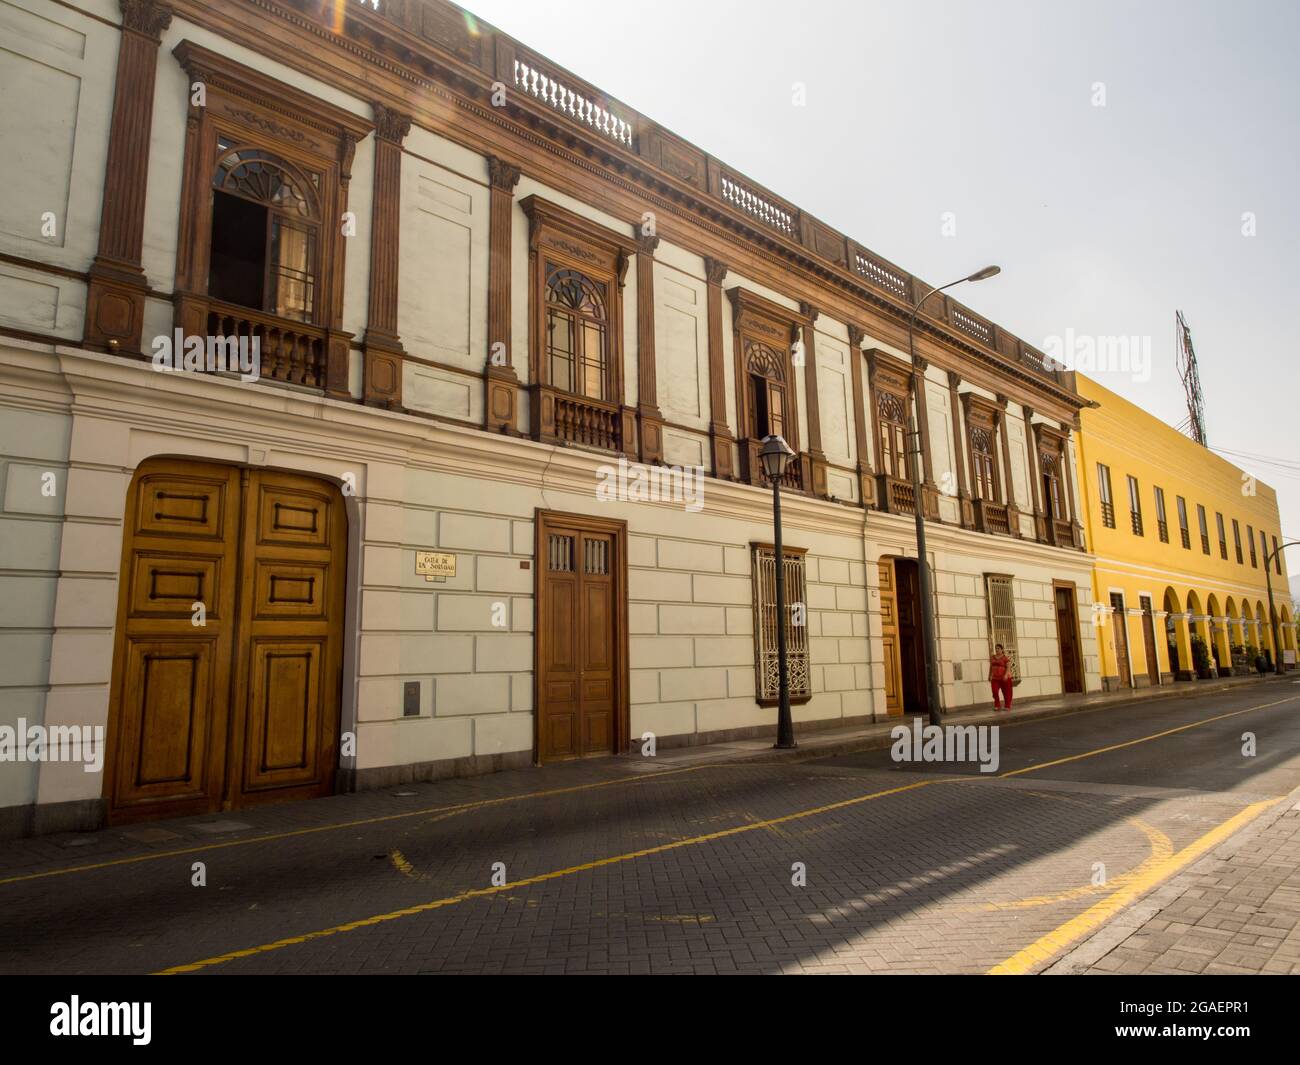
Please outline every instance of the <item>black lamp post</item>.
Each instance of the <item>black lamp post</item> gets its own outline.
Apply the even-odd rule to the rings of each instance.
[[[783,550],[780,493],[780,481],[795,453],[780,435],[769,435],[764,438],[759,451],[759,457],[765,474],[771,483],[773,491],[774,539],[778,666],[778,726],[775,747],[781,749],[795,748],[788,682],[784,559]]]
[[[911,450],[911,466],[918,560],[918,579],[922,619],[922,636],[924,649],[929,722],[939,726],[942,720],[938,674],[938,658],[930,572],[928,567],[921,467],[922,457],[921,439],[918,430],[919,419],[925,414],[919,410],[920,397],[918,389],[913,388],[913,402],[909,408],[909,433],[913,446]],[[920,306],[933,295],[964,282],[980,281],[1000,273],[1000,267],[992,265],[953,282],[931,289],[912,305],[908,327],[909,355],[915,365],[915,325]]]
[[[1265,546],[1264,555],[1265,569],[1274,657],[1274,670],[1278,675],[1285,672],[1282,656],[1282,649],[1280,637],[1280,630],[1274,601],[1271,578],[1271,567],[1274,561],[1286,547],[1300,544],[1299,540],[1284,543],[1270,551]]]

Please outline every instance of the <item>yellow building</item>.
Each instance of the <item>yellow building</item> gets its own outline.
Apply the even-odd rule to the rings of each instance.
[[[1282,541],[1276,491],[1123,398],[1079,374],[1079,393],[1096,405],[1081,411],[1078,458],[1088,548],[1095,554],[1094,609],[1104,688],[1137,687],[1253,671],[1256,649],[1271,657],[1275,654],[1269,617],[1265,554]],[[1296,637],[1286,576],[1279,560],[1270,574],[1279,622],[1284,662],[1295,660]]]

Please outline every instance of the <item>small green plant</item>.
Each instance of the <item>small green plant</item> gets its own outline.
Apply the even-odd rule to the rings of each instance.
[[[1197,634],[1191,637],[1191,647],[1194,666],[1198,674],[1207,672],[1211,667],[1210,655],[1204,639]]]

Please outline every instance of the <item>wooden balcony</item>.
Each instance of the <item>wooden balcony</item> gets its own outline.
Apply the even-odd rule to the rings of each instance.
[[[886,513],[914,515],[916,511],[915,502],[915,491],[912,481],[882,473],[876,475],[877,497],[877,506]],[[922,505],[924,517],[930,520],[938,520],[938,510],[937,493],[933,489],[922,486]]]
[[[977,498],[972,501],[974,524],[977,531],[988,534],[1005,535],[1013,535],[1008,506],[994,501]]]
[[[635,443],[634,414],[614,403],[582,396],[553,388],[547,385],[535,385],[530,388],[531,398],[531,419],[535,438],[552,443],[564,443],[613,452],[622,452]]]
[[[260,354],[260,377],[314,388],[324,387],[326,369],[327,331],[323,328],[270,315],[262,312],[215,300],[209,300],[206,327],[208,336],[216,338],[237,338],[257,343]]]
[[[1050,517],[1043,520],[1045,534],[1044,538],[1046,542],[1058,547],[1078,548],[1080,546],[1076,537],[1073,523],[1063,519],[1055,519]]]

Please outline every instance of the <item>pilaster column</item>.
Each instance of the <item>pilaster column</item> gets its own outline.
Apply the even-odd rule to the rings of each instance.
[[[725,364],[723,348],[722,283],[727,272],[726,264],[706,256],[704,262],[707,287],[706,297],[707,311],[710,398],[710,441],[714,476],[732,480],[737,475],[734,460],[734,437],[728,424],[725,388]]]
[[[369,283],[368,321],[363,347],[363,402],[396,410],[402,409],[403,349],[398,333],[399,240],[401,224],[401,186],[402,144],[411,127],[411,117],[375,103],[373,109],[376,124]]]
[[[806,414],[808,430],[808,451],[812,472],[812,495],[821,498],[828,497],[826,457],[822,445],[820,421],[818,379],[815,346],[815,323],[819,315],[818,309],[806,302],[801,302],[800,311],[808,319],[802,326],[802,343],[804,351],[804,365]]]
[[[999,437],[1003,469],[1001,483],[1003,487],[1003,499],[1008,511],[1008,525],[1013,536],[1019,538],[1021,534],[1019,523],[1019,506],[1014,492],[1007,420],[1007,410],[1008,400],[1005,395],[997,394],[996,399],[995,429]]]
[[[511,252],[512,242],[513,193],[521,174],[520,168],[495,157],[488,157],[490,190],[489,223],[488,348],[485,364],[485,429],[512,434],[517,433],[517,413],[519,380],[515,372],[512,345]]]
[[[963,428],[962,405],[959,399],[958,391],[961,381],[960,375],[954,371],[947,371],[954,440],[954,461],[960,510],[960,520],[963,528],[972,528],[974,524],[974,517],[967,477],[967,437]]]
[[[856,453],[856,468],[861,502],[864,507],[872,506],[876,501],[876,478],[869,458],[868,445],[868,428],[870,415],[866,407],[863,382],[862,367],[863,352],[861,347],[865,334],[862,329],[850,323],[847,328],[850,348],[849,362],[851,381]]]
[[[1022,409],[1026,430],[1026,441],[1030,486],[1030,500],[1032,504],[1035,521],[1035,537],[1042,542],[1046,537],[1040,478],[1038,474],[1037,455],[1037,443],[1032,421],[1034,410],[1025,404]]]
[[[142,247],[156,74],[161,36],[172,20],[172,8],[155,0],[120,0],[122,23],[106,164],[97,253],[89,270],[84,337],[85,345],[114,352],[140,353],[144,308],[148,284],[142,266]]]
[[[926,391],[926,373],[929,363],[923,356],[915,355],[913,359],[911,382],[922,457],[923,484],[922,489],[922,506],[925,517],[937,520],[939,515],[937,503],[937,490],[934,480],[932,462],[932,453]]]
[[[636,257],[638,360],[637,392],[638,396],[637,419],[641,461],[650,464],[663,463],[662,414],[657,403],[655,333],[654,254],[660,239],[657,235],[640,234]]]

